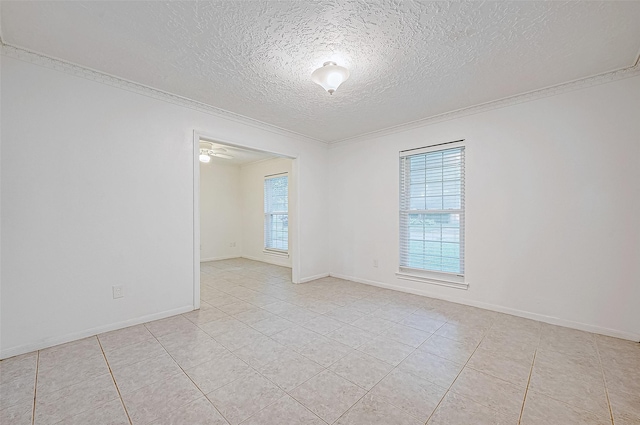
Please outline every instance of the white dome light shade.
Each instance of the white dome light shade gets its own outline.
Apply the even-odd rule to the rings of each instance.
[[[332,95],[341,84],[349,78],[349,73],[348,69],[338,65],[334,62],[324,62],[324,66],[316,70],[311,74],[312,81],[320,85],[328,92]]]
[[[203,150],[200,150],[199,159],[200,162],[204,163],[208,163],[211,161],[211,157],[206,153],[203,152]]]

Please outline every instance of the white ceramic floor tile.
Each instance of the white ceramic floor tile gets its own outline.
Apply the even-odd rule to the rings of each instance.
[[[149,339],[155,338],[143,324],[134,326],[118,330],[105,333],[98,335],[98,338],[103,350],[107,352]]]
[[[329,423],[334,422],[366,393],[363,389],[341,377],[329,371],[326,370],[318,375],[291,391],[290,395],[322,419]]]
[[[205,395],[231,382],[247,376],[251,372],[251,368],[247,364],[228,351],[210,361],[185,370],[187,374]]]
[[[0,423],[4,425],[32,425],[33,400],[23,400],[21,402],[0,410]]]
[[[34,423],[38,425],[54,424],[61,421],[66,418],[77,415],[81,413],[95,409],[108,402],[118,399],[118,394],[110,374],[107,374],[72,385],[60,390],[40,395],[37,395],[36,402]]]
[[[529,390],[526,398],[521,421],[521,425],[565,425],[569,424],[584,425],[611,425],[611,418],[607,415],[603,416],[599,416],[587,411],[579,409],[564,403]]]
[[[165,417],[174,411],[199,398],[203,395],[202,393],[185,374],[181,372],[165,380],[139,389],[130,393],[122,394],[125,406],[134,425],[143,425]]]
[[[325,367],[329,367],[331,365],[354,351],[353,349],[332,339],[325,337],[319,337],[297,351],[302,355]]]
[[[0,383],[4,383],[12,380],[29,376],[35,377],[38,353],[36,352],[26,354],[6,359],[0,361]]]
[[[265,377],[273,382],[285,391],[290,391],[324,370],[322,366],[293,351],[289,351],[281,356],[277,359],[259,368],[258,371]]]
[[[456,363],[423,351],[416,351],[410,355],[399,365],[399,369],[427,380],[442,387],[447,388],[451,385],[463,367],[463,364]]]
[[[146,323],[145,325],[150,332],[156,337],[175,332],[183,332],[195,329],[196,325],[181,315],[178,315],[155,321]]]
[[[121,400],[117,399],[95,408],[65,419],[58,424],[60,425],[128,425],[129,421],[122,404]]]
[[[393,366],[366,354],[358,351],[354,351],[341,359],[330,366],[329,369],[338,375],[354,383],[367,391],[371,390],[374,386],[392,370]]]
[[[117,365],[112,368],[112,372],[119,390],[123,394],[131,392],[139,389],[165,380],[181,372],[181,369],[168,353],[164,353],[156,357],[124,366]]]
[[[52,363],[48,360],[41,361],[39,365],[38,372],[37,390],[42,394],[60,390],[66,387],[101,375],[108,374],[109,370],[103,354],[101,352],[77,358],[71,356],[63,361],[57,359]]]
[[[271,336],[275,341],[279,343],[295,350],[299,350],[314,341],[322,338],[322,335],[302,327],[298,326],[293,327],[285,330]]]
[[[289,396],[285,395],[277,401],[254,415],[242,423],[242,425],[281,425],[285,424],[290,425],[325,425],[325,422],[323,421],[299,403]]]
[[[423,423],[428,419],[446,392],[446,388],[435,385],[428,381],[411,374],[395,369],[374,387],[370,394],[375,396],[381,400],[399,408],[406,413],[418,419]]]
[[[207,397],[231,425],[236,425],[247,419],[264,408],[272,404],[285,395],[285,394],[279,387],[260,375],[254,372],[245,377],[230,383],[208,394]]]
[[[617,425],[640,425],[640,347],[637,343],[592,334],[444,301],[328,277],[300,285],[292,285],[290,269],[246,259],[233,259],[201,264],[201,310],[91,337],[0,361],[0,424],[31,425],[35,391],[35,424],[123,425],[127,423],[165,425],[237,425],[324,425],[396,425],[507,424],[520,425],[611,425],[611,414]]]
[[[515,422],[493,410],[464,397],[448,391],[445,397],[429,420],[427,425],[517,425],[518,421]],[[563,424],[568,425],[569,423]]]
[[[451,387],[450,391],[465,397],[489,408],[516,422],[518,421],[524,400],[525,388],[521,386],[519,387],[502,380],[475,370],[470,368],[464,368]]]
[[[26,401],[33,401],[35,388],[35,376],[30,373],[17,378],[0,384],[0,410],[2,410],[15,405],[24,403]]]
[[[145,340],[105,353],[110,367],[122,366],[134,363],[158,356],[166,352],[163,346],[154,338]]]
[[[328,337],[353,348],[357,348],[376,338],[377,334],[349,325],[345,325],[327,335]]]
[[[424,421],[421,421],[404,412],[400,409],[385,402],[373,395],[368,394],[360,400],[335,423],[338,425],[422,425]]]
[[[215,358],[228,351],[225,347],[215,340],[211,339],[212,340],[206,340],[191,344],[172,346],[167,347],[167,351],[173,358],[183,369],[187,369]]]
[[[234,351],[234,354],[253,367],[257,368],[273,361],[279,358],[291,349],[284,346],[269,337],[263,336],[257,338],[251,343],[240,348]]]
[[[152,423],[151,425],[228,425],[228,423],[206,397],[202,397],[176,410]]]
[[[358,350],[377,358],[385,362],[396,366],[415,350],[414,347],[395,341],[388,339],[385,337],[379,337],[359,347]]]

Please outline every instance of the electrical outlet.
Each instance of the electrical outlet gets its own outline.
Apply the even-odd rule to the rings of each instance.
[[[236,247],[236,242],[231,242],[230,245],[230,247]]]
[[[123,291],[123,286],[119,285],[120,286],[114,286],[112,287],[113,295],[113,299],[121,298],[124,296]]]
[[[373,266],[374,268],[378,268],[378,261],[379,260],[375,259],[373,261]]]

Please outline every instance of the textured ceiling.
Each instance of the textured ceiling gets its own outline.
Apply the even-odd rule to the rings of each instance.
[[[325,141],[335,141],[474,105],[635,64],[640,46],[640,2],[522,2],[424,2],[370,1],[298,1],[160,2],[99,1],[1,2],[2,36],[6,42],[199,101]],[[351,76],[332,97],[310,81],[310,73],[329,59],[349,68]]]

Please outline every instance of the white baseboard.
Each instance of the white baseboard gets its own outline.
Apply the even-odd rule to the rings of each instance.
[[[255,257],[246,255],[242,255],[241,257],[247,259],[262,262],[279,266],[291,268],[291,264],[286,264],[287,261],[277,262],[279,261],[274,261],[274,259],[281,258],[283,257],[265,255],[264,257]],[[284,258],[284,260],[289,260],[285,258]]]
[[[1,350],[0,353],[0,359],[4,359],[15,356],[77,340],[106,332],[120,329],[135,325],[165,318],[194,310],[194,306],[190,305],[178,308],[123,321],[107,325],[91,328],[83,331],[71,333],[66,335],[48,338],[28,344]]]
[[[201,258],[200,261],[201,263],[205,262],[214,261],[226,260],[228,259],[241,258],[241,256],[239,255],[233,255],[231,256],[212,257],[206,258]]]
[[[304,283],[330,276],[330,274],[328,273],[323,273],[321,274],[320,274],[304,278],[301,278],[298,283]]]
[[[435,294],[425,290],[421,290],[383,282],[375,281],[348,276],[330,272],[330,276],[359,283],[366,284],[378,287],[440,299],[451,302],[503,313],[556,325],[608,336],[629,340],[637,342],[640,341],[640,334],[631,332],[622,331],[564,319],[516,309],[508,307],[472,300],[462,299]]]

